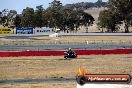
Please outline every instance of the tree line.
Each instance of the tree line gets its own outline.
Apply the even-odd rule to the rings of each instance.
[[[39,27],[47,27],[60,29],[60,30],[65,32],[78,31],[80,26],[85,26],[87,30],[88,28],[88,26],[92,24],[93,24],[94,19],[90,14],[86,13],[82,10],[75,10],[68,8],[64,8],[64,7],[60,1],[54,0],[54,1],[50,3],[48,8],[46,9],[43,8],[43,5],[38,6],[37,5],[35,11],[33,8],[27,7],[25,10],[24,8],[21,14],[16,14],[18,13],[14,10],[6,11],[8,10],[4,10],[2,11],[3,17],[2,15],[0,23],[4,26],[7,26],[11,24],[14,25],[16,26],[14,27],[34,27],[32,28]]]
[[[103,2],[102,0],[98,0],[98,1],[94,3],[95,2],[82,2],[71,4],[67,4],[63,7],[66,8],[77,9],[82,10],[86,10],[90,8],[95,8],[106,7],[107,6],[107,2]]]
[[[109,8],[105,10],[100,12],[98,20],[99,21],[98,25],[102,30],[103,33],[103,29],[106,28],[107,30],[107,32],[118,32],[118,29],[119,31],[121,25],[124,24],[124,31],[125,33],[129,33],[131,29],[130,27],[132,26],[132,0],[109,0],[107,8]]]
[[[63,6],[61,2],[57,0],[52,0],[54,1],[50,3],[48,8],[46,9],[43,8],[43,5],[37,6],[36,5],[36,9],[35,9],[28,7],[25,10],[24,8],[21,14],[17,14],[17,11],[13,10],[8,11],[10,10],[4,9],[4,10],[0,12],[0,24],[4,26],[13,27],[34,27],[32,28],[39,27],[50,27],[56,29],[56,28],[62,30],[60,31],[68,32],[75,31],[75,32],[79,30],[80,26],[84,26],[86,30],[87,33],[88,31],[88,27],[93,24],[94,20],[93,16],[87,13],[86,13],[81,9],[65,8],[67,7]],[[127,33],[131,32],[132,20],[132,0],[109,0],[107,3],[107,9],[104,10],[100,12],[97,25],[98,25],[99,29],[102,29],[102,32],[118,32],[122,23],[124,26],[124,32]],[[98,0],[95,4],[99,3],[98,4],[102,2],[102,0]],[[84,4],[83,2],[82,6]],[[105,29],[106,31],[103,30]]]

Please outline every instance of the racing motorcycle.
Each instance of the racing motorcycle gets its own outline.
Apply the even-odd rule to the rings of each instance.
[[[77,54],[73,51],[71,52],[64,52],[64,57],[65,59],[72,58],[77,58]]]

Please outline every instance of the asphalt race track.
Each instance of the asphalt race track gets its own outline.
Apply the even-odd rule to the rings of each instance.
[[[127,48],[131,49],[132,47],[132,45],[130,44],[49,44],[47,45],[29,45],[31,46],[27,45],[20,45],[22,46],[16,45],[9,45],[5,46],[7,45],[1,46],[0,47],[0,51],[28,51],[26,50],[35,51],[50,50],[65,50],[69,48],[69,47],[73,49],[82,49],[87,50],[85,49],[90,50],[95,50],[110,49],[129,49]]]
[[[58,33],[59,36],[132,36],[132,33]],[[52,33],[47,33],[43,34],[12,34],[4,35],[6,34],[1,34],[0,37],[8,37],[6,36],[12,37],[10,36],[19,37],[17,36],[21,37],[24,36],[28,37],[35,36],[49,36],[50,34],[54,34]]]
[[[61,77],[63,78],[48,78],[34,79],[21,79],[7,80],[0,80],[0,84],[4,84],[17,83],[40,83],[42,82],[47,83],[51,83],[49,82],[54,83],[52,82],[59,83],[63,83],[68,82],[66,83],[71,82],[75,82],[75,79],[77,78],[65,78]]]

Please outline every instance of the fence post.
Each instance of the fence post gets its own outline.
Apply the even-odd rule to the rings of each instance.
[[[102,44],[104,44],[104,41],[102,39]]]
[[[89,41],[86,41],[87,44],[89,44]]]
[[[111,39],[111,44],[113,44],[112,40]]]
[[[122,41],[120,39],[120,44],[122,44]]]

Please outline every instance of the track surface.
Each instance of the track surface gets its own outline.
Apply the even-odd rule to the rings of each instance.
[[[132,33],[58,33],[59,36],[132,36]],[[54,34],[52,33],[46,33],[44,34],[11,34],[5,35],[7,34],[3,35],[5,34],[2,35],[1,33],[0,37],[11,36],[31,36],[29,37],[34,36],[47,36],[51,34]]]
[[[89,45],[85,44],[77,44],[79,45],[75,44],[57,44],[59,45],[55,44],[51,44],[47,45],[29,45],[31,46],[27,45],[18,46],[20,45],[14,45],[0,46],[0,51],[24,51],[28,50],[35,51],[50,50],[65,50],[69,48],[69,47],[73,49],[84,49],[85,50],[86,49],[93,50],[108,49],[118,49],[127,48],[131,49],[132,47],[132,45],[130,44],[87,44]]]
[[[39,79],[22,79],[8,80],[0,80],[0,84],[4,84],[17,83],[41,83],[42,82],[47,83],[51,82],[54,83],[52,82],[58,83],[71,82],[75,82],[75,78],[47,78],[41,79],[43,78]]]

